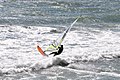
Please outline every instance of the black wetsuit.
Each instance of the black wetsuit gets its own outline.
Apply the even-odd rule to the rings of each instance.
[[[63,50],[63,45],[61,45],[61,46],[57,48],[59,49],[58,52],[53,52],[48,55],[54,54],[54,56],[61,54]]]

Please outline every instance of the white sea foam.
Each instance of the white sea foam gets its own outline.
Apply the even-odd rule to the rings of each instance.
[[[83,28],[69,32],[66,37],[62,44],[64,45],[64,50],[62,54],[57,57],[53,58],[45,58],[41,55],[39,53],[36,48],[36,45],[39,44],[44,50],[47,45],[47,44],[51,42],[51,40],[55,40],[61,33],[57,33],[51,32],[50,31],[54,29],[55,30],[60,31],[56,28],[44,27],[39,27],[13,26],[1,25],[0,28],[0,64],[1,62],[0,67],[1,73],[8,73],[19,72],[23,72],[27,70],[31,70],[31,67],[37,70],[41,69],[42,68],[47,68],[51,66],[57,65],[61,65],[62,66],[68,63],[70,63],[76,61],[81,61],[88,60],[86,61],[93,60],[97,60],[102,57],[107,57],[112,58],[116,56],[120,55],[120,50],[119,48],[120,44],[119,39],[120,41],[120,32],[118,32],[116,33],[109,30],[89,29]],[[16,66],[18,66],[20,65],[23,67],[16,68]]]
[[[36,70],[40,70],[41,69],[50,67],[55,65],[66,66],[69,64],[69,63],[62,59],[57,57],[53,58],[54,57],[52,57],[44,59],[39,62],[36,63],[31,66],[32,69]]]
[[[43,56],[37,51],[36,47],[37,45],[35,44],[39,43],[40,45],[44,45],[44,40],[48,41],[51,39],[46,39],[53,35],[51,33],[50,36],[46,34],[43,34],[51,31],[49,30],[53,29],[55,28],[49,28],[45,27],[39,28],[28,27],[14,26],[8,26],[6,27],[2,25],[0,27],[1,28],[1,32],[0,33],[2,41],[0,43],[0,52],[1,50],[0,55],[1,63],[0,68],[2,73],[11,73],[22,72],[30,69],[30,66],[34,65],[36,69],[38,63],[38,66],[42,68],[46,68],[53,65],[57,65],[58,64],[62,62],[60,61],[64,61],[63,62],[62,64],[64,65],[63,63],[66,61],[61,60],[61,58],[49,58],[43,59]],[[23,67],[16,68],[16,66],[18,66],[20,65]],[[27,65],[29,64],[29,67],[26,67],[24,65],[28,66]],[[48,36],[47,38],[44,36]]]

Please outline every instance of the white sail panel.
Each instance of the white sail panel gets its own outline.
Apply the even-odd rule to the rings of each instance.
[[[59,45],[60,46],[66,35],[70,30],[75,23],[76,23],[79,18],[79,17],[70,25],[71,26],[67,28],[60,36],[61,37],[58,37],[55,41],[54,39],[53,43],[48,46],[45,51],[51,50],[55,50],[58,49]]]

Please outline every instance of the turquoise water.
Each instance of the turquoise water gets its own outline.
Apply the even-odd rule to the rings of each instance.
[[[28,0],[0,0],[0,79],[3,80],[120,80],[120,22],[120,0]],[[53,40],[57,39],[60,35],[77,17],[81,17],[75,24],[69,32],[65,38],[63,42],[64,48],[63,53],[55,57],[50,56],[46,58],[39,54],[35,46],[39,44],[44,50],[49,43]]]

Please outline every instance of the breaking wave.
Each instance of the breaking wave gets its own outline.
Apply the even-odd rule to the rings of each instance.
[[[64,27],[57,29],[58,28],[43,27],[23,26],[18,26],[0,25],[0,52],[1,50],[0,57],[0,62],[4,64],[0,64],[0,75],[13,74],[19,73],[34,72],[44,69],[49,68],[55,66],[62,66],[62,67],[66,66],[71,69],[80,70],[84,70],[100,72],[106,72],[100,66],[100,69],[94,66],[92,66],[92,68],[86,68],[91,66],[92,65],[88,66],[82,64],[80,63],[89,63],[91,64],[92,62],[94,63],[100,60],[109,60],[107,61],[119,58],[120,54],[120,48],[119,50],[120,42],[119,43],[120,36],[120,32],[112,29],[112,28],[104,30],[102,30],[99,28],[92,29],[94,28],[78,27],[80,28],[75,27],[73,31],[72,29],[68,34],[63,42],[64,46],[64,50],[62,54],[56,57],[50,57],[46,58],[39,54],[36,48],[36,44],[38,44],[44,49],[50,41],[51,39],[51,41],[55,39],[61,34],[62,30],[64,30]],[[79,63],[81,64],[80,65],[73,65],[71,64]],[[112,71],[115,72],[116,74],[116,71]]]

